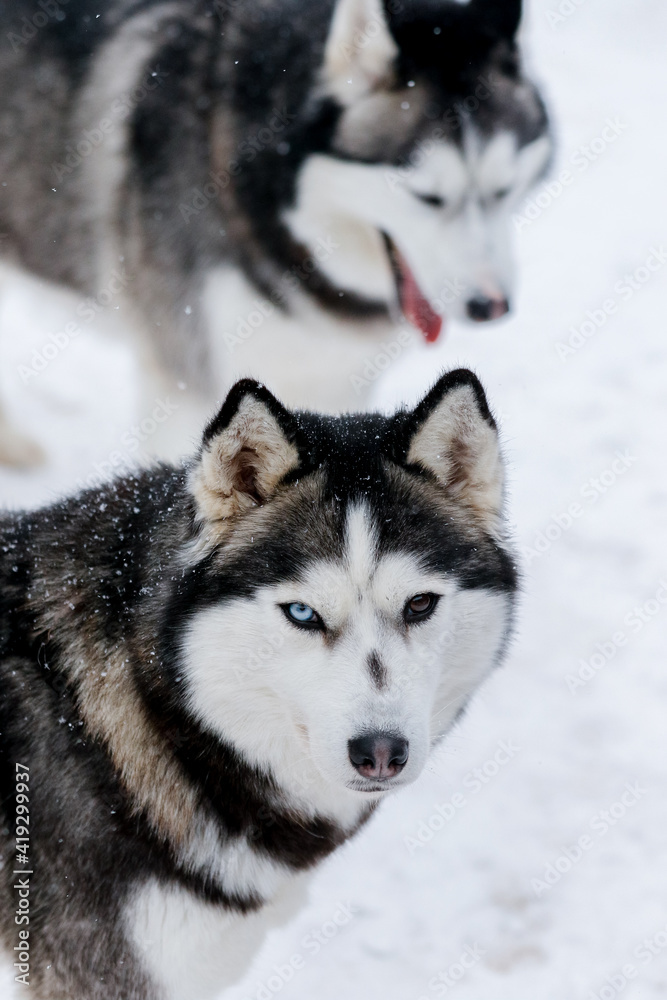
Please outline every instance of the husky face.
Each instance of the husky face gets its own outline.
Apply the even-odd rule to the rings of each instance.
[[[468,371],[445,375],[415,411],[388,418],[372,415],[330,419],[286,411],[263,389],[249,382],[232,391],[220,418],[207,432],[200,461],[191,470],[190,483],[200,517],[201,545],[210,552],[208,572],[216,580],[208,600],[191,614],[181,649],[190,711],[204,727],[232,743],[296,794],[344,797],[376,796],[417,778],[433,745],[445,733],[499,655],[508,633],[515,576],[501,537],[502,470],[496,431],[479,383]]]
[[[343,107],[329,149],[306,158],[299,173],[294,204],[284,216],[295,237],[314,249],[326,238],[341,249],[329,255],[320,267],[332,283],[399,309],[430,340],[437,338],[444,315],[476,321],[493,320],[507,313],[513,292],[513,268],[510,241],[511,211],[547,166],[550,154],[545,111],[536,89],[521,76],[514,37],[521,9],[516,0],[472,0],[467,4],[416,1],[388,3],[388,20],[378,0],[338,0],[325,52],[322,87]]]
[[[212,997],[235,983],[269,928],[283,922],[300,903],[306,873],[359,831],[383,795],[417,777],[433,744],[443,735],[504,648],[517,579],[501,528],[503,473],[495,426],[480,384],[472,373],[462,370],[445,374],[412,412],[331,417],[287,410],[257,381],[238,382],[205,432],[199,453],[188,464],[138,471],[39,510],[0,517],[0,756],[4,762],[22,761],[39,805],[29,830],[45,891],[33,956],[38,996],[86,1000]],[[9,855],[16,810],[8,808],[0,832],[0,853]],[[9,940],[15,905],[0,906],[0,938]]]

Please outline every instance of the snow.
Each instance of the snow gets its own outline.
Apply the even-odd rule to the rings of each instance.
[[[546,13],[559,10],[557,0],[532,0],[526,32],[530,63],[547,92],[557,128],[559,151],[548,185],[569,169],[572,181],[517,236],[521,283],[517,310],[509,321],[489,328],[455,327],[437,348],[409,348],[374,387],[378,406],[418,397],[440,367],[468,364],[480,374],[501,422],[510,472],[510,511],[523,557],[524,585],[517,634],[505,666],[483,687],[467,716],[416,784],[385,804],[359,837],[333,857],[314,877],[310,905],[294,923],[271,937],[251,973],[227,1000],[339,1000],[418,1000],[446,995],[461,1000],[611,1000],[659,1000],[667,996],[667,897],[665,765],[667,758],[667,464],[665,460],[667,343],[662,312],[666,299],[667,193],[665,181],[664,95],[667,90],[667,10],[660,0],[564,0],[562,22],[550,24]],[[88,328],[26,387],[16,373],[29,343],[38,344],[68,316],[69,300],[48,301],[36,286],[10,284],[2,293],[2,382],[12,415],[49,450],[50,465],[29,475],[0,470],[0,498],[12,506],[41,503],[95,474],[114,451],[127,452],[127,434],[133,422],[137,366],[128,348]],[[576,150],[602,135],[609,118],[617,135],[584,170]],[[565,358],[557,351],[586,320],[592,310],[601,325]],[[630,294],[619,290],[656,249],[651,276]],[[574,687],[579,670],[591,679]]]

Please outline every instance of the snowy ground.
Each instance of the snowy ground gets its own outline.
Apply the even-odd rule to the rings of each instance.
[[[512,514],[523,555],[525,585],[518,635],[506,666],[485,686],[464,722],[416,785],[387,803],[361,835],[327,864],[314,880],[311,904],[296,923],[273,937],[234,1000],[417,1000],[447,995],[462,1000],[653,1000],[667,997],[667,806],[664,790],[667,761],[667,461],[667,347],[662,310],[667,303],[667,257],[655,271],[640,270],[655,250],[667,245],[664,102],[667,91],[667,10],[660,0],[563,0],[561,21],[546,17],[558,0],[533,0],[527,34],[532,65],[546,86],[558,126],[559,156],[551,180],[567,167],[574,179],[559,195],[542,194],[543,210],[517,234],[522,280],[518,310],[507,324],[489,329],[453,328],[438,350],[413,349],[377,385],[376,400],[384,406],[419,393],[439,366],[467,363],[479,372],[499,413],[511,469]],[[107,461],[134,420],[129,393],[114,387],[135,381],[134,363],[123,347],[86,333],[26,387],[15,373],[25,348],[7,337],[1,379],[15,417],[49,448],[51,464],[30,476],[0,471],[0,499],[11,505],[41,502],[95,474],[95,463]],[[26,329],[56,329],[60,314],[45,311],[38,293],[16,288],[4,299],[4,330],[21,316]],[[608,118],[618,123],[618,136],[583,171],[577,150],[601,135]],[[599,323],[607,299],[616,308],[589,337],[574,337],[569,353],[562,348],[593,312]],[[296,954],[299,970],[288,977],[286,966]]]

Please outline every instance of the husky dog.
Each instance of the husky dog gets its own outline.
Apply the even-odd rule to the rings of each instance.
[[[517,578],[502,523],[503,475],[497,433],[482,387],[469,370],[446,373],[413,411],[332,417],[286,409],[263,385],[247,379],[236,384],[204,433],[198,456],[183,465],[143,471],[35,512],[6,515],[0,520],[0,821],[2,941],[40,1000],[204,1000],[240,977],[268,928],[286,919],[298,904],[307,872],[360,829],[384,795],[417,779],[427,758],[505,650]]]
[[[352,380],[379,345],[397,334],[389,319],[401,313],[431,341],[438,336],[444,314],[477,321],[493,320],[507,312],[512,292],[510,225],[511,209],[547,166],[550,148],[545,110],[537,89],[522,75],[515,37],[521,14],[520,0],[323,0],[108,0],[16,0],[0,7],[0,231],[5,254],[43,278],[70,285],[85,297],[76,310],[82,314],[105,304],[130,306],[125,322],[143,330],[145,346],[156,365],[210,400],[237,373],[266,378],[295,404],[339,408],[360,405]]]

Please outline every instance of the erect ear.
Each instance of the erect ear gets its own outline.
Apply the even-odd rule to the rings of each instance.
[[[500,36],[511,40],[516,34],[521,19],[522,7],[522,0],[472,0],[469,6],[470,14],[484,23],[493,27]]]
[[[496,425],[490,412],[482,385],[473,373],[465,369],[458,369],[444,375],[408,417],[408,426],[411,431],[406,454],[407,463],[418,465],[433,475],[446,493],[475,511],[489,530],[497,527],[503,499],[504,475]]]
[[[365,94],[391,79],[398,48],[389,29],[382,0],[336,0],[324,54],[323,76],[328,92],[334,96],[346,107]]]
[[[204,432],[200,454],[190,473],[190,487],[197,503],[199,517],[207,521],[218,521],[235,515],[267,501],[283,477],[299,465],[300,457],[297,441],[299,434],[294,417],[262,384],[250,379],[243,379],[233,386],[217,416],[211,421]]]

